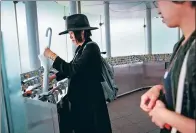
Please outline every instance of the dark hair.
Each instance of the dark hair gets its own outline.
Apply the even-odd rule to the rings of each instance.
[[[190,1],[192,7],[196,7],[196,1]],[[186,1],[171,1],[173,2],[179,4],[177,3],[181,4],[185,2]]]
[[[79,42],[81,43],[83,40],[82,39],[82,35],[81,37],[82,30],[77,30],[79,31],[73,31],[74,35],[75,35],[75,39]],[[84,39],[86,40],[90,38],[91,35],[92,37],[91,31],[89,30],[84,30]]]

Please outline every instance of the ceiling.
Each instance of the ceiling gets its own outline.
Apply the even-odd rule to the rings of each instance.
[[[154,6],[152,3],[153,2],[141,1],[132,1],[128,0],[130,1],[110,1],[110,14],[111,18],[142,18],[146,17],[146,5],[150,8],[152,9],[152,17],[154,17],[158,16],[158,15]],[[82,13],[90,15],[94,16],[93,15],[97,16],[104,15],[104,1],[81,1],[81,7]],[[55,1],[59,4],[64,6],[69,9],[69,1]]]

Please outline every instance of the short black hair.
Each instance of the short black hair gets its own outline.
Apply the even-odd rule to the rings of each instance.
[[[191,3],[192,7],[196,7],[196,1],[191,1]]]
[[[75,35],[75,39],[80,43],[84,40],[82,40],[81,32],[82,34],[82,30],[76,30],[78,31],[73,31],[74,35]],[[86,40],[92,36],[91,31],[89,30],[84,30],[84,39]]]
[[[196,7],[196,1],[188,1],[190,2],[192,7]],[[181,4],[182,3],[187,2],[185,1],[172,1],[172,2]]]

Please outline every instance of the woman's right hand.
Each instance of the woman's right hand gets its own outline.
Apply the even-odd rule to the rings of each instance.
[[[56,74],[54,74],[50,76],[49,79],[49,83],[53,81],[56,77]]]
[[[141,100],[140,107],[142,109],[146,112],[147,112],[151,111],[156,103],[157,100],[160,94],[160,92],[163,88],[163,86],[161,85],[156,85],[154,86],[144,94],[141,96]]]

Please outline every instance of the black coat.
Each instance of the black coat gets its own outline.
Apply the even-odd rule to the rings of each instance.
[[[53,64],[54,68],[60,72],[56,74],[58,80],[65,78],[69,78],[70,80],[68,90],[68,98],[71,104],[71,120],[70,120],[72,127],[76,133],[112,133],[111,125],[107,107],[105,99],[103,90],[100,82],[101,82],[102,78],[101,73],[101,59],[100,50],[98,46],[94,43],[86,45],[86,43],[92,40],[88,39],[82,46],[78,46],[76,50],[75,58],[69,63],[66,62],[59,57],[57,57]],[[82,49],[86,46],[84,50]]]

